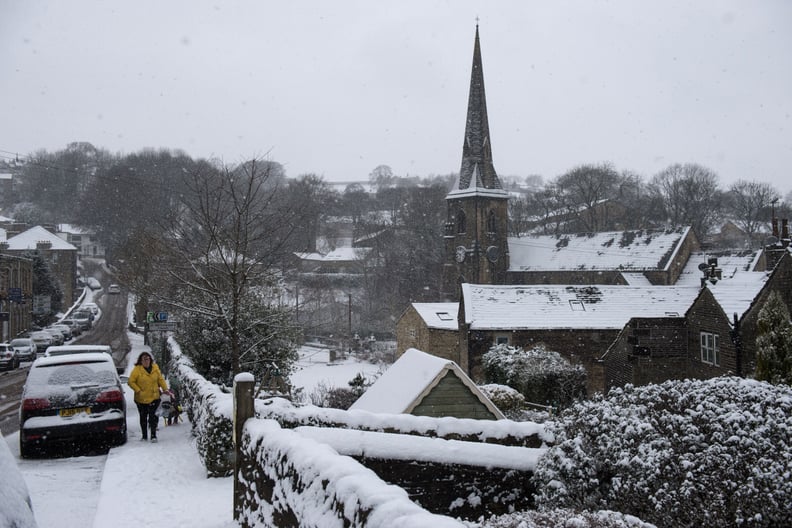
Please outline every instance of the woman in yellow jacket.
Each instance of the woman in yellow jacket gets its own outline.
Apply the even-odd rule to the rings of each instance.
[[[157,429],[158,417],[156,412],[160,402],[160,389],[167,392],[168,388],[157,364],[153,360],[152,356],[147,352],[141,352],[128,379],[128,385],[134,390],[134,399],[139,412],[142,440],[147,440],[147,425],[150,430],[152,443],[157,441]]]

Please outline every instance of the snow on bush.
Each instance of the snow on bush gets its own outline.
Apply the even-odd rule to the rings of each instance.
[[[547,508],[563,507],[594,511],[602,509],[624,512],[661,526],[792,526],[792,389],[784,385],[776,386],[753,380],[725,377],[702,381],[671,381],[660,384],[611,390],[608,396],[580,402],[565,411],[557,422],[547,424],[548,430],[556,435],[556,442],[539,462],[534,477],[537,489],[537,505]]]
[[[784,302],[779,293],[774,291],[770,295],[766,304],[760,311],[757,323],[758,333],[756,340],[757,354],[756,378],[767,382],[792,384],[792,323],[790,323],[790,314]]]
[[[522,414],[525,403],[525,397],[518,391],[506,385],[496,384],[486,384],[478,387],[505,416],[510,419],[518,419]]]
[[[646,523],[635,517],[611,511],[585,512],[577,512],[567,509],[517,512],[494,517],[479,523],[468,523],[469,528],[657,528],[653,524]]]
[[[572,365],[558,353],[547,349],[541,344],[529,350],[502,344],[492,347],[483,357],[482,362],[486,377],[488,382],[510,386],[523,394],[528,402],[564,407],[585,394],[586,371],[582,365]]]

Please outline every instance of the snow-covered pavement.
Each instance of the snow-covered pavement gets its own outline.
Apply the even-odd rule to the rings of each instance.
[[[129,441],[124,445],[111,449],[108,455],[85,456],[49,459],[19,459],[18,433],[5,437],[29,489],[39,528],[139,528],[143,526],[161,526],[171,528],[237,528],[232,511],[233,482],[231,478],[206,478],[206,472],[198,456],[185,414],[184,423],[159,429],[159,444],[139,441],[138,414],[133,402],[131,389],[127,388]],[[357,372],[372,373],[378,371],[376,366],[351,360],[328,368],[326,350],[310,350],[310,359],[303,357],[295,385],[303,386],[308,394],[319,381],[331,386],[344,386]],[[132,349],[129,365],[145,347],[140,336],[129,333]]]

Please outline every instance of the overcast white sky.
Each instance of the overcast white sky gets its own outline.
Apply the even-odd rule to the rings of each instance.
[[[114,152],[132,153],[146,147],[181,149],[195,157],[217,157],[229,163],[262,156],[284,164],[289,177],[314,172],[329,181],[365,180],[376,165],[389,164],[396,175],[446,174],[459,171],[476,17],[479,21],[495,168],[501,176],[538,174],[549,180],[579,164],[611,161],[618,170],[633,170],[647,178],[673,163],[697,162],[718,172],[724,187],[738,178],[774,183],[783,194],[792,190],[792,2],[785,0],[546,1],[504,0],[489,2],[450,0],[350,1],[131,1],[125,2],[0,0],[0,96],[1,100],[0,155],[62,149],[71,141],[85,141]]]

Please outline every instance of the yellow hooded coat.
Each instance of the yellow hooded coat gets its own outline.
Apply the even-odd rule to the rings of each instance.
[[[151,370],[150,374],[142,365],[136,365],[133,369],[128,380],[128,385],[134,390],[134,400],[136,403],[147,404],[160,398],[160,394],[159,387],[164,391],[169,389],[157,364],[152,362]]]

